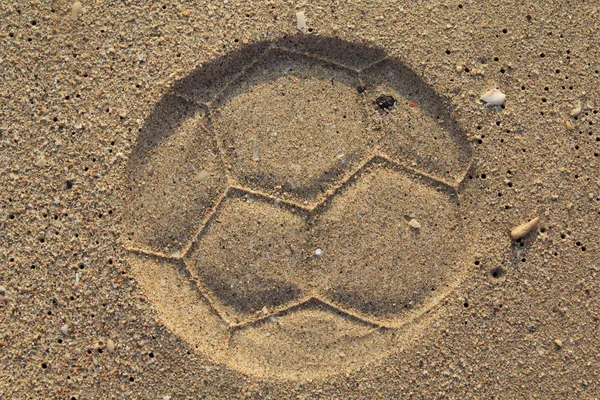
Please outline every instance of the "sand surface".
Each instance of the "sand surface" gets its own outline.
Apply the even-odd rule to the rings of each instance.
[[[465,2],[129,1],[83,1],[81,12],[68,0],[7,2],[0,11],[0,97],[0,399],[376,398],[429,399],[600,398],[600,120],[599,5],[594,2]],[[486,107],[479,97],[495,87],[507,95],[502,106]],[[518,240],[511,239],[511,229],[538,217],[540,222]],[[306,14],[307,32],[297,30],[296,12]]]

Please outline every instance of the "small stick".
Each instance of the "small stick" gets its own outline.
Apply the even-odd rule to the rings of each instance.
[[[536,228],[537,228],[539,221],[539,217],[534,218],[528,222],[521,225],[515,228],[511,231],[510,235],[513,240],[517,240],[523,237]]]

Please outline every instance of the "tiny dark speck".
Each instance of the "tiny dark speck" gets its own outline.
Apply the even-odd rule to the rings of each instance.
[[[72,189],[73,185],[74,185],[74,181],[72,180],[67,180],[66,183],[66,188],[68,189]]]

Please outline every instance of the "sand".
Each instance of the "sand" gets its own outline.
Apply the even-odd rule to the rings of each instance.
[[[82,10],[66,1],[12,3],[2,6],[0,161],[0,398],[114,399],[255,398],[600,398],[599,285],[600,160],[599,105],[598,7],[595,3],[511,2],[259,2],[136,2],[82,1]],[[486,107],[479,97],[496,87],[507,95],[503,106]],[[306,33],[297,30],[296,14],[302,10],[306,17]],[[538,225],[517,234],[511,231],[537,217]]]

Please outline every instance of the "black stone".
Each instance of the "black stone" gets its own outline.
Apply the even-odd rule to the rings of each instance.
[[[384,95],[382,94],[376,99],[374,103],[383,111],[389,111],[396,103],[396,99],[389,95]]]

